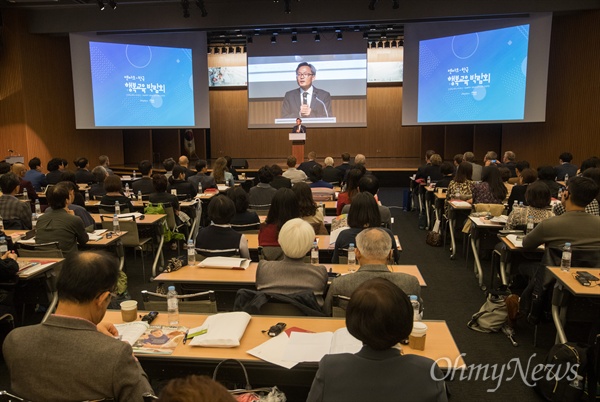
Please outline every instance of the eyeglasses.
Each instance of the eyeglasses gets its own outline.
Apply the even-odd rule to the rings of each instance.
[[[307,76],[312,76],[315,74],[309,73],[297,73],[296,76],[302,78],[309,77]]]

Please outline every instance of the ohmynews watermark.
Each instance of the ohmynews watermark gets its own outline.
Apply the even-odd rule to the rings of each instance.
[[[446,367],[458,367],[460,359],[467,354],[462,352],[453,362],[450,358],[444,357],[437,359],[430,369],[431,378],[437,381],[445,380],[450,381],[456,380],[461,381],[485,381],[492,380],[495,384],[495,388],[488,388],[486,391],[492,393],[498,390],[504,381],[510,381],[519,376],[523,383],[530,387],[536,386],[537,381],[545,379],[548,381],[559,381],[563,380],[572,381],[576,381],[580,378],[578,372],[579,364],[575,364],[565,363],[560,365],[552,364],[532,364],[532,360],[535,358],[536,354],[531,355],[527,361],[525,366],[519,358],[513,358],[506,363],[498,364],[470,364],[465,367],[449,369],[446,373],[442,373],[441,378],[436,371],[436,366],[440,362],[446,363]]]

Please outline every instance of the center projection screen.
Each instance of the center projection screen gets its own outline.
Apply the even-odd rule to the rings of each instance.
[[[298,117],[302,118],[302,124],[308,127],[366,127],[367,121],[367,43],[359,32],[343,32],[343,40],[337,40],[337,33],[320,33],[320,41],[315,41],[315,35],[299,34],[296,42],[292,42],[291,35],[279,35],[275,44],[268,36],[255,36],[253,42],[247,45],[249,128],[282,128],[291,129]],[[306,98],[302,98],[304,91],[308,91]],[[296,75],[297,68],[300,75]]]
[[[102,35],[94,33],[70,34],[76,116],[76,127],[80,129],[101,128],[209,128],[208,87],[204,78],[207,74],[206,45],[206,34],[202,32],[188,33],[140,34],[120,35]]]

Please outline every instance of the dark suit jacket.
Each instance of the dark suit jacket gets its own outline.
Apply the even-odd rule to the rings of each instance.
[[[77,183],[92,183],[96,181],[94,176],[89,170],[80,168],[75,172],[75,178]]]
[[[137,195],[138,191],[141,191],[143,195],[146,195],[155,192],[155,191],[152,179],[148,177],[143,177],[140,179],[132,182],[132,191]]]
[[[292,187],[291,180],[288,178],[283,177],[282,175],[278,175],[273,178],[273,179],[269,184],[276,189],[283,188],[290,188]]]
[[[300,116],[300,109],[302,104],[301,99],[301,89],[299,88],[286,92],[282,106],[281,115],[282,118],[288,118],[307,117],[312,118],[333,117],[331,106],[331,97],[329,92],[313,87],[313,95],[310,103],[311,113],[309,116]]]
[[[432,359],[412,354],[401,355],[399,350],[395,348],[380,351],[372,349],[368,346],[363,346],[361,350],[355,354],[346,353],[325,355],[321,361],[306,402],[331,401],[393,401],[447,402],[447,397],[442,372]]]
[[[303,172],[310,178],[309,172],[313,167],[314,166],[319,164],[316,161],[312,160],[310,160],[310,161],[306,161],[301,163],[297,168],[299,170],[305,171]]]
[[[201,173],[198,173],[198,174],[191,176],[187,179],[187,181],[192,183],[196,189],[201,182],[203,191],[208,188],[217,188],[214,177],[212,176]]]
[[[61,175],[62,171],[60,170],[54,170],[56,171],[51,171],[46,174],[46,178],[47,184],[52,184],[52,185],[56,184],[61,181]]]
[[[565,177],[565,173],[569,175],[569,177],[574,177],[576,176],[578,167],[576,165],[569,163],[565,163],[555,167],[555,173],[559,181],[563,181]]]
[[[339,169],[332,166],[326,166],[323,170],[323,180],[330,183],[337,182],[339,185],[343,179],[343,175],[344,173]]]
[[[299,132],[302,133],[306,133],[306,126],[302,125],[298,126],[299,125],[295,125],[292,129],[292,131],[290,132],[295,133]],[[298,131],[298,127],[300,127],[300,131]]]

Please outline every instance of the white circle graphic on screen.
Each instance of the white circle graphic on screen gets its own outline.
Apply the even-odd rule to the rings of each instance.
[[[150,103],[153,107],[158,108],[162,107],[163,103],[163,98],[159,95],[152,95],[150,98]]]
[[[149,46],[127,45],[125,51],[127,59],[132,66],[138,68],[143,68],[147,67],[150,63],[152,59],[152,52]]]
[[[485,87],[481,86],[476,86],[472,91],[471,93],[474,99],[474,100],[479,101],[483,100],[486,96],[486,94],[487,92]]]
[[[467,59],[471,57],[477,50],[479,45],[479,37],[477,33],[471,33],[473,34],[468,34],[456,36],[453,37],[452,42],[452,49],[453,53],[457,58],[462,59]]]
[[[524,76],[528,75],[527,74],[527,57],[525,57],[522,62],[521,65],[521,71]]]

